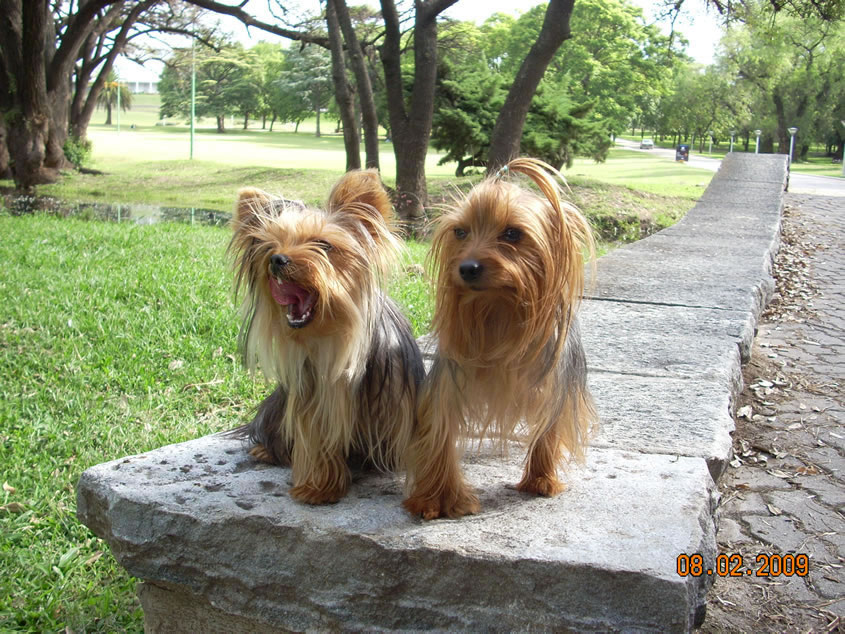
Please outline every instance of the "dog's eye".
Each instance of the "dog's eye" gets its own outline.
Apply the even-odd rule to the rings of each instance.
[[[467,236],[468,235],[466,230],[460,227],[456,227],[454,230],[454,234],[457,239],[460,240],[464,240]]]
[[[500,238],[502,241],[510,243],[516,243],[520,241],[523,235],[521,230],[517,228],[513,227],[507,227],[501,235]]]
[[[313,242],[322,249],[327,252],[331,250],[333,248],[332,244],[324,240],[318,239],[317,239]]]

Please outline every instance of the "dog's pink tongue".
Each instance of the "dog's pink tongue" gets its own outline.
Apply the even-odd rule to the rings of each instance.
[[[309,295],[308,291],[297,285],[289,282],[280,283],[276,279],[271,277],[270,280],[270,288],[272,296],[277,303],[285,306],[295,304],[304,304]]]

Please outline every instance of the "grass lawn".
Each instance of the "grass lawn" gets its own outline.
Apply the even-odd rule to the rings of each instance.
[[[112,223],[40,214],[17,217],[3,211],[0,201],[0,257],[5,269],[0,284],[0,458],[3,467],[0,509],[0,631],[141,631],[143,623],[132,580],[113,559],[106,546],[75,519],[75,487],[82,470],[91,465],[233,427],[245,421],[268,386],[243,372],[236,354],[237,310],[231,299],[230,275],[223,254],[230,235],[227,228],[173,223]],[[139,97],[134,110],[121,115],[121,132],[98,123],[90,129],[94,145],[93,166],[108,172],[100,176],[73,173],[41,191],[67,200],[153,204],[231,210],[238,188],[249,185],[313,203],[322,202],[345,164],[340,137],[252,130],[220,135],[202,129],[196,136],[197,161],[188,161],[185,128],[154,126],[158,118],[155,100]],[[606,240],[629,240],[673,222],[695,202],[713,174],[634,152],[615,150],[604,165],[579,160],[567,173],[573,201],[585,210]],[[419,268],[428,246],[408,241],[408,256],[390,289],[420,335],[431,319],[430,288]],[[454,189],[467,189],[476,178],[454,179],[452,166],[436,166],[437,156],[429,158],[429,186],[434,202],[445,200]],[[392,149],[385,143],[384,171],[389,184],[393,172]]]

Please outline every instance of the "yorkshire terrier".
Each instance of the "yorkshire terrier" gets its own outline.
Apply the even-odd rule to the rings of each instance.
[[[346,495],[351,479],[350,465],[368,465],[384,470],[403,469],[415,422],[415,403],[424,372],[421,356],[407,320],[382,290],[389,271],[395,263],[400,244],[390,227],[391,204],[376,171],[353,171],[342,177],[332,190],[325,210],[308,208],[302,203],[275,198],[257,189],[241,189],[232,223],[233,235],[228,249],[234,260],[236,296],[244,295],[240,346],[246,366],[253,371],[258,365],[264,374],[279,385],[259,406],[253,421],[240,430],[253,444],[250,453],[259,460],[292,467],[292,498],[308,504],[334,503]]]
[[[409,475],[411,495],[402,503],[408,511],[425,519],[461,516],[479,511],[479,501],[464,479],[459,464],[461,443],[471,437],[496,439],[504,450],[510,440],[521,438],[527,441],[528,453],[521,481],[515,487],[522,492],[551,497],[564,490],[556,472],[566,455],[579,459],[596,414],[586,383],[586,362],[575,315],[584,289],[584,256],[594,262],[594,240],[588,221],[573,205],[564,201],[558,181],[564,177],[552,167],[535,159],[519,158],[476,186],[468,195],[437,218],[429,262],[437,280],[433,331],[439,344],[434,363],[422,386],[418,408],[418,431],[412,444]],[[509,174],[522,173],[535,183],[541,194],[511,182]]]

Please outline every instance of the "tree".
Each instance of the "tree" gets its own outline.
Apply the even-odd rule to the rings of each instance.
[[[780,13],[773,19],[764,13],[747,12],[743,23],[735,26],[723,40],[724,55],[718,59],[724,73],[741,85],[747,85],[753,94],[754,126],[762,130],[761,147],[763,151],[773,151],[776,143],[779,153],[789,152],[790,138],[788,128],[794,126],[799,129],[796,139],[797,156],[805,156],[812,142],[825,142],[837,128],[835,114],[842,111],[842,98],[845,86],[841,70],[841,60],[845,58],[845,23],[827,21],[814,16],[803,19]]]
[[[544,22],[539,34],[523,61],[505,100],[492,134],[488,159],[488,169],[496,169],[518,155],[520,150],[520,142],[524,125],[533,97],[549,63],[561,45],[570,35],[569,23],[575,0],[550,0],[546,10]]]
[[[190,92],[192,64],[196,71],[196,99],[195,110],[197,118],[215,117],[218,133],[225,133],[225,118],[236,113],[248,115],[248,110],[258,97],[259,91],[258,79],[254,74],[252,61],[241,45],[221,42],[216,49],[204,46],[195,46],[193,51],[189,48],[176,49],[166,64],[159,81],[159,92],[161,96],[160,113],[162,117],[190,116]]]
[[[87,0],[80,2],[49,2],[45,0],[0,0],[0,109],[0,173],[10,171],[18,187],[23,189],[58,180],[60,170],[70,166],[62,150],[69,135],[84,140],[89,122],[116,56],[138,35],[151,32],[192,33],[193,10],[180,3],[162,0],[131,2],[124,0]]]
[[[320,123],[321,111],[327,107],[332,96],[332,88],[331,61],[330,54],[322,47],[311,45],[297,46],[288,49],[285,60],[285,68],[284,72],[288,86],[294,91],[302,93],[306,98],[311,106],[311,110],[316,116],[316,137],[321,136]]]
[[[356,33],[349,10],[344,0],[328,0],[328,4],[334,6],[337,15],[338,23],[345,41],[349,60],[355,77],[365,143],[365,167],[379,169],[380,165],[379,156],[379,143],[378,134],[379,122],[370,74],[366,62],[366,58],[362,44]],[[359,20],[359,25],[362,19],[371,19],[373,15],[365,13]],[[358,7],[359,14],[362,8]]]
[[[98,106],[106,109],[107,115],[105,125],[112,125],[112,108],[117,106],[119,94],[120,107],[124,112],[132,108],[132,94],[124,83],[121,83],[115,73],[111,71],[97,99]]]
[[[413,41],[414,61],[411,94],[405,94],[401,57],[402,34],[400,19],[394,0],[381,0],[382,14],[385,25],[384,41],[379,50],[384,72],[388,111],[396,164],[396,178],[397,196],[394,203],[400,217],[414,229],[422,222],[427,198],[425,162],[431,131],[437,70],[437,16],[458,0],[415,0]]]
[[[58,179],[59,170],[70,165],[62,152],[68,134],[71,93],[70,77],[80,49],[100,21],[106,18],[108,9],[114,9],[123,3],[107,0],[92,0],[78,5],[75,12],[67,14],[60,26],[48,0],[0,0],[0,75],[6,88],[0,91],[0,125],[6,129],[0,136],[6,142],[6,151],[0,151],[0,158],[9,155],[9,165],[0,165],[0,173],[10,167],[17,186],[28,190],[37,184],[53,182]]]
[[[346,155],[346,170],[360,169],[360,140],[355,119],[354,97],[346,75],[346,57],[343,47],[343,39],[336,9],[336,2],[328,0],[326,10],[326,19],[329,37],[331,58],[332,75],[335,91],[335,99],[342,125]]]

